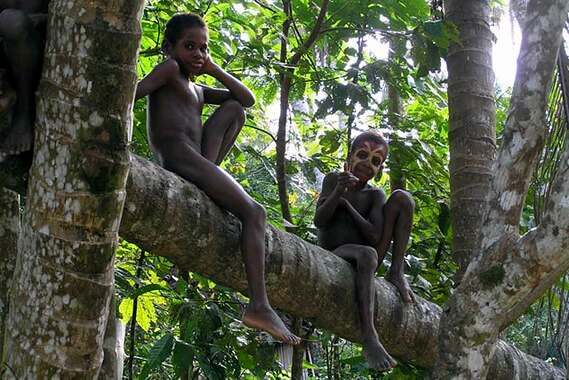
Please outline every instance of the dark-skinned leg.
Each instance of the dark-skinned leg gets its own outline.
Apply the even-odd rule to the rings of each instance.
[[[15,103],[16,99],[16,93],[11,84],[7,72],[6,68],[0,67],[0,113],[8,112],[12,108]],[[0,50],[2,43],[0,39]],[[2,60],[1,53],[0,54],[0,60]],[[0,135],[2,133],[0,130]]]
[[[357,302],[361,325],[364,355],[370,367],[380,371],[386,371],[392,368],[398,363],[389,355],[380,342],[374,323],[375,293],[373,289],[373,283],[378,263],[378,256],[375,249],[368,246],[353,244],[346,244],[335,249],[333,253],[340,257],[355,264],[356,268],[356,290]]]
[[[204,157],[218,165],[220,164],[233,145],[245,121],[245,114],[242,106],[237,100],[228,100],[219,106],[217,110],[212,114],[204,124],[204,132],[202,142],[202,153]]]
[[[415,296],[404,274],[404,256],[411,232],[414,208],[414,202],[408,192],[401,190],[395,190],[389,198],[384,207],[384,229],[381,241],[378,250],[380,253],[380,258],[384,256],[392,240],[393,241],[392,264],[385,278],[394,285],[399,291],[404,302],[411,303],[415,303]]]
[[[264,244],[266,216],[263,207],[253,200],[233,178],[213,163],[202,156],[188,144],[178,141],[164,144],[162,160],[165,168],[192,182],[202,189],[211,199],[221,207],[235,214],[242,221],[241,249],[245,266],[251,300],[243,317],[243,321],[247,326],[263,330],[267,332],[277,339],[289,344],[298,344],[301,340],[291,333],[271,307],[266,293],[264,273],[265,259]]]
[[[10,130],[0,144],[0,152],[7,154],[16,154],[31,149],[33,138],[33,124],[35,120],[35,93],[40,77],[44,45],[43,36],[34,26],[30,18],[22,11],[8,9],[0,13],[0,35],[3,39],[6,55],[10,63],[13,82],[17,96],[13,111],[12,121]]]

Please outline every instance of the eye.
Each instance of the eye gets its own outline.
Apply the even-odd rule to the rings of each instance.
[[[202,46],[200,49],[201,52],[206,53],[207,53],[208,49],[208,47],[206,46]]]
[[[356,154],[356,156],[360,159],[366,159],[368,157],[368,153],[364,151],[361,151]]]
[[[193,49],[194,47],[194,43],[192,42],[188,42],[186,46],[188,49]]]
[[[372,164],[375,166],[379,166],[381,163],[381,159],[378,157],[374,157],[372,160]]]

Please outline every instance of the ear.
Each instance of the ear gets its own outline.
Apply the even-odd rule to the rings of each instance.
[[[161,47],[162,53],[165,55],[170,55],[171,45],[171,43],[166,39],[164,39],[164,40]]]

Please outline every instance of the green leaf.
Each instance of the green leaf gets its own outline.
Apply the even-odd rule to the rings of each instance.
[[[195,354],[192,346],[185,342],[176,339],[172,356],[172,363],[174,367],[175,372],[178,377],[182,376],[183,373],[188,372],[192,372],[193,368],[193,362]]]
[[[172,350],[174,340],[174,336],[170,333],[168,333],[158,340],[150,350],[147,359],[147,361],[142,370],[139,378],[142,380],[146,379],[152,370],[158,368],[166,358],[168,358]]]

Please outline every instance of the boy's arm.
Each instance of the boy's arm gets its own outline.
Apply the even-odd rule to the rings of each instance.
[[[370,245],[375,246],[380,243],[383,231],[383,207],[385,203],[385,195],[382,190],[378,190],[373,192],[373,205],[368,219],[364,218],[345,198],[341,198],[340,202],[344,205],[354,221],[357,227],[366,239],[369,241]]]
[[[217,89],[203,86],[204,102],[211,104],[221,104],[227,100],[231,99],[235,99],[244,107],[251,107],[255,102],[255,98],[252,92],[239,80],[211,61],[210,57],[208,56],[201,72],[212,76],[224,85],[227,89]]]
[[[148,75],[138,82],[135,94],[135,101],[150,94],[158,89],[165,84],[179,72],[179,67],[177,62],[172,59],[168,59],[155,67]]]
[[[325,227],[330,222],[343,194],[353,185],[358,181],[350,172],[343,172],[341,173],[330,173],[326,175],[323,182],[322,191],[317,203],[314,219],[314,223],[317,228]]]

